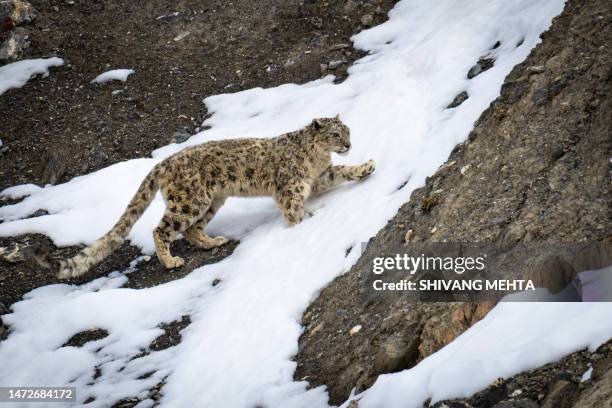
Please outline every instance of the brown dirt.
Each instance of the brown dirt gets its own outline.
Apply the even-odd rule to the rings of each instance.
[[[319,65],[344,58],[347,62],[333,72],[340,78],[346,77],[346,67],[360,54],[349,47],[334,49],[336,44],[350,44],[349,36],[362,29],[358,18],[364,13],[373,13],[375,25],[384,20],[393,0],[351,2],[355,8],[347,12],[343,1],[301,2],[239,0],[232,2],[183,0],[172,6],[162,0],[142,2],[100,0],[92,1],[59,2],[35,0],[33,4],[40,13],[33,23],[26,26],[31,32],[32,44],[24,58],[58,56],[64,58],[67,65],[54,69],[48,78],[32,80],[22,88],[10,90],[0,97],[0,110],[4,119],[0,122],[0,134],[8,149],[0,162],[0,188],[30,182],[41,184],[55,180],[60,182],[125,159],[146,156],[154,149],[171,142],[175,131],[196,132],[207,113],[202,101],[207,96],[256,87],[270,87],[289,82],[303,83],[323,76]],[[101,85],[89,84],[100,73],[117,68],[132,68],[137,72],[124,83],[116,81]],[[179,11],[178,17],[161,20],[156,18]],[[52,172],[43,172],[51,160],[57,162]],[[173,41],[183,31],[191,34],[179,41]],[[110,95],[113,90],[124,90],[116,96]],[[380,3],[382,13],[374,13]]]

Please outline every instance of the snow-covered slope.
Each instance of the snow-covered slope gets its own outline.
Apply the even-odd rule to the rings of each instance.
[[[165,379],[163,405],[171,407],[327,407],[327,397],[323,388],[306,390],[306,382],[292,381],[301,314],[317,291],[356,262],[360,242],[367,241],[445,159],[455,144],[464,141],[478,116],[498,94],[505,75],[539,42],[539,35],[563,8],[563,0],[483,0],[430,2],[403,0],[395,6],[387,23],[354,36],[355,46],[370,52],[350,69],[347,81],[334,85],[332,76],[302,85],[289,84],[270,89],[255,89],[205,99],[212,117],[205,123],[213,127],[189,139],[185,144],[167,146],[154,152],[153,157],[120,163],[61,185],[40,189],[18,187],[4,192],[13,196],[31,194],[19,204],[0,208],[0,236],[40,231],[60,245],[92,242],[108,230],[122,212],[144,175],[161,159],[189,145],[230,137],[269,137],[301,127],[315,117],[339,115],[351,127],[353,148],[349,157],[337,158],[336,163],[358,163],[371,158],[377,161],[377,171],[364,182],[340,188],[308,204],[313,216],[294,228],[287,228],[271,199],[229,199],[208,230],[242,240],[232,255],[218,264],[204,266],[182,279],[142,291],[120,288],[126,277],[118,273],[82,286],[54,285],[37,289],[13,306],[14,313],[3,316],[14,332],[0,346],[0,385],[76,385],[80,402],[95,396],[89,407],[104,407],[126,396],[146,397],[146,390]],[[384,377],[363,398],[364,403],[383,407],[387,390],[428,383],[419,393],[403,394],[403,404],[419,406],[425,398],[461,394],[481,386],[492,376],[507,375],[528,365],[537,365],[612,335],[612,324],[601,316],[612,309],[603,305],[561,305],[533,308],[525,318],[513,318],[512,305],[504,305],[446,349],[407,372]],[[188,313],[193,323],[183,332],[183,342],[175,347],[132,359],[160,333],[159,323],[173,321]],[[151,232],[164,210],[159,196],[130,233],[130,239],[150,254],[153,250]],[[505,343],[496,340],[505,321],[514,331],[518,346],[510,351],[522,354],[521,364],[510,365],[509,360],[494,357]],[[61,347],[74,333],[93,327],[106,328],[110,336],[79,348]],[[474,375],[461,377],[461,387],[450,387],[448,378],[431,377],[450,352],[459,363],[448,367],[450,375],[467,368]],[[573,329],[582,332],[580,336],[553,336],[539,329],[562,316],[573,316]],[[479,57],[488,54],[496,59],[495,67],[468,81],[466,74]],[[471,97],[456,109],[444,109],[457,94],[467,89]],[[534,344],[546,343],[550,352],[529,354]],[[50,215],[30,219],[25,218],[43,207]],[[470,339],[470,347],[462,346],[464,337]],[[473,353],[475,347],[492,353]],[[102,374],[93,380],[96,366]],[[213,288],[211,284],[217,278],[222,282]]]

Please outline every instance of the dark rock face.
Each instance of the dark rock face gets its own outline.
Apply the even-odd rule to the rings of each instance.
[[[305,313],[303,319],[305,330],[299,341],[295,379],[306,378],[313,385],[327,384],[332,404],[343,402],[354,387],[359,392],[371,385],[379,374],[410,367],[447,344],[486,314],[494,304],[440,303],[407,303],[397,299],[370,298],[365,291],[364,278],[370,271],[369,259],[402,242],[488,242],[502,244],[537,242],[548,243],[577,242],[603,239],[612,233],[610,210],[612,191],[608,188],[612,150],[610,123],[612,108],[611,54],[608,49],[612,41],[611,25],[612,5],[605,0],[594,0],[587,5],[577,0],[569,0],[565,9],[526,60],[514,68],[506,80],[499,98],[482,114],[468,140],[455,148],[449,159],[421,188],[414,191],[409,201],[377,236],[371,240],[362,256],[352,269],[325,288]],[[575,377],[547,381],[543,395],[512,394],[504,385],[493,389],[474,406],[527,407],[544,404],[544,399],[579,392]],[[590,398],[583,391],[575,406],[601,406],[580,404]],[[572,375],[586,371],[586,362],[576,365]],[[362,328],[350,336],[349,331],[358,324]],[[526,382],[533,374],[528,372],[522,377]],[[438,200],[429,200],[436,193]],[[559,383],[564,379],[572,384]]]
[[[469,70],[467,75],[468,79],[471,79],[477,76],[483,72],[493,67],[494,63],[494,59],[485,57],[481,57],[478,62]]]
[[[447,106],[447,109],[451,109],[457,107],[467,100],[469,98],[469,94],[465,91],[463,91],[455,97],[451,103]]]

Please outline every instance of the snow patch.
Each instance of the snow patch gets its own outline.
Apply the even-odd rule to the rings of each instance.
[[[41,74],[44,78],[48,76],[50,67],[55,67],[62,66],[64,63],[63,59],[56,57],[45,59],[31,59],[23,60],[8,64],[0,67],[0,96],[9,89],[14,88],[19,88],[26,84],[33,76]]]
[[[117,80],[124,82],[127,80],[128,76],[136,72],[132,69],[114,69],[116,70],[111,70],[103,73],[99,75],[90,82],[93,83],[100,83],[100,84],[108,82],[108,81]]]
[[[17,199],[34,194],[42,190],[41,187],[31,183],[29,184],[25,184],[11,187],[7,188],[0,192],[0,197],[7,197],[11,199]]]
[[[593,368],[592,366],[588,366],[590,367],[585,371],[581,377],[581,382],[586,382],[590,380],[592,376]]]

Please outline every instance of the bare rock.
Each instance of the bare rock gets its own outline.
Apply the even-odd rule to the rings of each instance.
[[[5,39],[0,46],[0,61],[5,62],[15,61],[21,57],[26,49],[31,45],[31,38],[28,30],[22,27],[18,27],[9,32]]]
[[[451,109],[457,107],[467,100],[469,98],[469,94],[465,91],[463,91],[455,97],[451,103],[447,106],[447,109]]]
[[[527,279],[531,279],[536,287],[546,288],[552,293],[558,293],[564,289],[577,276],[577,272],[570,263],[555,255],[543,255],[534,261],[533,268],[530,268]]]
[[[1,261],[13,264],[15,263],[22,262],[26,259],[23,249],[24,249],[24,245],[16,244],[11,247],[0,247],[0,261]],[[2,310],[0,306],[0,315]]]
[[[367,27],[371,26],[373,22],[373,18],[372,14],[364,14],[360,19],[360,21],[363,26]]]
[[[458,336],[486,315],[493,307],[494,303],[458,303],[452,305],[450,310],[446,313],[433,316],[426,322],[420,337],[419,352],[421,359],[426,357],[432,354],[448,344]]]
[[[31,22],[38,14],[32,5],[28,2],[17,0],[0,0],[0,26],[7,27],[11,25],[16,26],[25,23]]]
[[[353,12],[358,8],[358,4],[355,1],[351,0],[347,0],[344,6],[344,12],[347,14],[349,14]]]
[[[603,345],[599,351],[595,354],[600,358],[595,363],[592,377],[591,379],[592,383],[588,389],[583,390],[573,406],[575,408],[607,407],[608,408],[612,407],[612,341],[607,344]]]
[[[177,42],[180,41],[185,38],[191,34],[189,31],[180,31],[173,39],[173,41]]]
[[[538,106],[546,104],[550,99],[550,94],[549,89],[547,86],[543,86],[535,91],[532,97],[532,100],[535,105]]]
[[[177,129],[174,133],[172,138],[172,142],[175,143],[182,143],[184,142],[192,136],[184,129]]]
[[[397,334],[391,336],[384,341],[374,358],[374,371],[379,374],[382,373],[390,373],[400,371],[411,367],[415,365],[419,356],[418,343],[418,336],[404,336]]]
[[[469,69],[467,76],[469,80],[477,76],[483,72],[493,67],[494,63],[494,59],[483,57],[481,57],[477,63]]]
[[[514,400],[503,401],[498,403],[492,408],[537,408],[539,407],[538,403],[532,400],[528,399],[518,399]]]
[[[55,184],[62,179],[66,172],[66,160],[62,154],[59,151],[55,150],[48,153],[46,159],[43,171],[43,179],[46,183],[51,184]]]
[[[555,385],[540,407],[545,408],[569,408],[573,406],[573,403],[576,399],[578,391],[578,385],[570,381],[564,380],[560,380]]]

